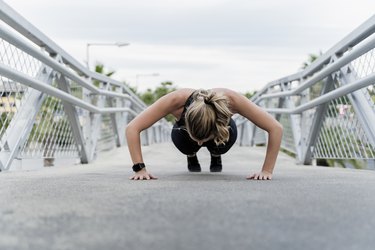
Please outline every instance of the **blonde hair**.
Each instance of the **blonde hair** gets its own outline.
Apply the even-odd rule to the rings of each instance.
[[[208,139],[209,137],[213,136],[216,145],[225,144],[229,139],[229,130],[228,125],[232,114],[228,107],[228,100],[224,95],[208,90],[199,89],[193,95],[193,102],[186,111],[185,118],[186,128],[189,134],[193,139],[200,140]]]

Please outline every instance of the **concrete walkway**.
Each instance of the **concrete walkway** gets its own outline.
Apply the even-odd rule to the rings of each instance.
[[[272,181],[247,181],[244,176],[260,169],[264,155],[264,148],[235,147],[223,159],[224,169],[222,173],[208,173],[209,160],[207,151],[203,148],[199,154],[204,171],[200,173],[187,173],[186,160],[170,143],[143,148],[148,170],[160,179],[152,181],[131,181],[127,178],[132,174],[127,149],[123,148],[104,153],[94,164],[49,168],[37,171],[6,172],[0,173],[0,250],[25,249],[76,249],[130,249],[196,250],[260,249],[354,249],[364,250],[375,248],[375,171],[354,170],[305,166],[296,166],[293,159],[281,154]]]

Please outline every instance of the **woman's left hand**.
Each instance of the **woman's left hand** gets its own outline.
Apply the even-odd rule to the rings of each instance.
[[[251,179],[256,180],[271,180],[272,178],[272,173],[266,171],[262,171],[258,173],[255,173],[245,178],[249,180]]]

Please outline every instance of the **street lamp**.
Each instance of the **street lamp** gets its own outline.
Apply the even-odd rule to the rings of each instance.
[[[88,70],[90,66],[89,59],[89,50],[90,46],[114,46],[121,47],[130,45],[130,43],[120,42],[116,42],[114,43],[87,43],[86,46],[86,62]]]
[[[138,78],[141,77],[155,77],[161,75],[158,73],[154,73],[150,74],[137,74],[136,77],[136,86],[138,86]]]

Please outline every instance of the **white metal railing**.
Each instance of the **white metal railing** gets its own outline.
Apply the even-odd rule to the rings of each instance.
[[[10,170],[15,159],[35,158],[39,159],[72,158],[79,158],[81,163],[87,163],[94,159],[96,154],[101,151],[124,145],[124,129],[129,120],[146,108],[145,104],[125,85],[108,77],[89,70],[66,52],[6,4],[0,0],[0,128],[0,170]],[[165,120],[161,120],[153,126],[142,133],[142,143],[145,145],[169,140],[170,126]]]
[[[294,154],[299,162],[305,164],[311,164],[313,158],[338,159],[375,159],[375,45],[375,15],[356,29],[304,70],[269,83],[250,100],[263,107],[284,125],[284,134],[282,144],[282,148]],[[263,144],[267,141],[265,133],[245,119],[238,117],[237,122],[240,133],[240,145],[246,145]]]

